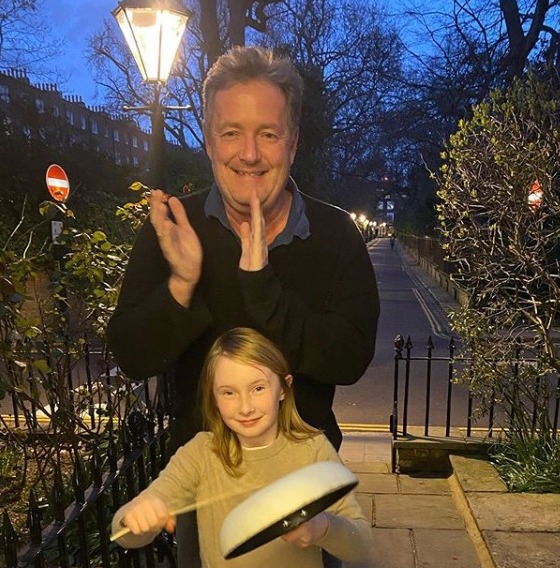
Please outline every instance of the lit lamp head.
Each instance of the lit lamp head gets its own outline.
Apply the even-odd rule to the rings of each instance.
[[[112,13],[116,19],[138,66],[144,80],[148,82],[164,84],[168,78],[191,13],[185,9],[175,0],[122,0]]]

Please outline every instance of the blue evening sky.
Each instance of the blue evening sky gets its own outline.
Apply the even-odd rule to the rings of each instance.
[[[43,0],[42,11],[47,22],[52,22],[50,26],[53,33],[59,37],[63,46],[63,54],[49,64],[49,67],[60,70],[61,79],[56,81],[64,94],[80,95],[87,104],[101,104],[101,98],[96,99],[96,87],[91,70],[89,69],[85,53],[89,36],[102,30],[103,18],[114,19],[110,12],[118,5],[118,0]]]
[[[108,19],[116,26],[116,22],[111,14],[112,10],[118,6],[118,0],[43,0],[41,10],[46,22],[52,22],[50,26],[53,33],[60,38],[63,48],[63,54],[48,65],[53,72],[58,68],[60,79],[55,80],[63,93],[81,96],[87,105],[103,104],[103,93],[97,93],[97,88],[85,54],[88,42],[88,37],[97,32],[101,31],[103,20]],[[403,6],[403,0],[383,0],[383,4],[391,8],[401,10]],[[36,83],[46,81],[42,78],[35,80],[32,74],[32,80]],[[432,8],[441,0],[431,0]],[[418,0],[405,0],[409,2],[418,4]]]

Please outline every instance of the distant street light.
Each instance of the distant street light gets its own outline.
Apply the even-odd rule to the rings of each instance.
[[[150,170],[150,182],[153,187],[165,189],[165,148],[164,111],[170,109],[190,109],[190,107],[164,107],[161,102],[161,89],[167,82],[191,13],[183,8],[176,0],[122,0],[112,13],[119,25],[144,80],[154,86],[154,99],[151,105],[146,107],[124,107],[127,111],[149,111],[151,116],[152,136],[152,148]]]

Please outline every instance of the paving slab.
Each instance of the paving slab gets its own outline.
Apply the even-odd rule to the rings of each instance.
[[[361,462],[372,462],[391,463],[391,436],[383,433],[359,432],[348,432],[344,431],[342,444],[339,450],[339,454],[343,461],[358,463]]]
[[[402,528],[373,528],[372,532],[374,544],[373,551],[373,560],[371,567],[361,566],[358,568],[416,568],[414,551],[411,530]]]
[[[359,478],[357,497],[364,512],[372,524],[372,532],[375,544],[373,558],[364,563],[344,564],[344,568],[560,568],[560,494],[546,494],[510,493],[493,466],[484,458],[471,455],[450,455],[453,473],[449,478],[435,474],[395,474],[391,472],[390,461],[374,460],[372,456],[383,456],[379,438],[373,437],[374,451],[368,453],[369,436],[353,436],[346,445],[346,452],[341,452],[342,459]]]
[[[428,529],[413,529],[413,535],[418,561],[417,568],[480,568],[481,566],[478,556],[466,530]]]
[[[470,507],[480,529],[485,530],[491,530],[521,532],[525,531],[542,532],[560,532],[560,494],[503,493],[495,494],[471,492],[466,495]],[[560,568],[560,559],[558,564]]]
[[[373,494],[369,493],[360,493],[359,491],[355,493],[357,500],[360,505],[365,516],[370,522],[373,527],[374,521],[374,498]]]
[[[343,462],[355,473],[369,473],[388,474],[392,474],[391,468],[391,464],[389,463],[379,461],[361,462],[356,462],[347,459],[343,459]]]
[[[484,537],[497,568],[560,568],[560,534],[556,533],[510,532],[484,531]]]
[[[414,475],[400,474],[397,479],[400,491],[398,492],[405,494],[450,494],[450,487],[447,477],[437,476],[430,476],[429,474],[421,475]]]
[[[492,464],[486,458],[477,456],[469,456],[451,455],[449,459],[455,474],[464,492],[472,491],[481,492],[508,492],[507,487]]]
[[[376,527],[393,528],[432,528],[465,529],[465,524],[450,495],[382,495],[374,495],[374,519]]]
[[[363,473],[357,472],[352,468],[359,481],[357,491],[379,494],[391,493],[396,494],[398,490],[397,476],[377,473]]]

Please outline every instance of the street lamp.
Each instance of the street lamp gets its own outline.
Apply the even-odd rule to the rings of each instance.
[[[154,99],[151,105],[146,107],[124,107],[125,110],[142,111],[149,111],[151,115],[152,137],[152,147],[150,173],[152,186],[165,189],[165,150],[164,111],[170,109],[187,109],[191,107],[164,107],[161,102],[161,91],[167,81],[191,13],[183,8],[176,0],[122,0],[112,13],[119,25],[144,80],[154,86]]]

